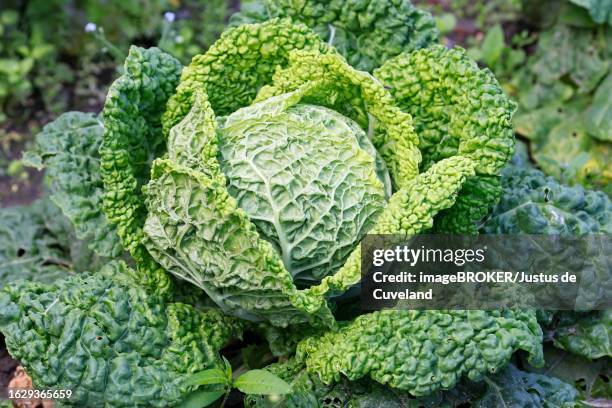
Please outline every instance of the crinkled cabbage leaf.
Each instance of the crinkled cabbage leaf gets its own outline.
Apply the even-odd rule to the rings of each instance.
[[[100,173],[100,159],[98,151],[103,135],[103,126],[101,121],[95,114],[79,112],[69,112],[63,114],[51,123],[47,124],[37,136],[34,148],[26,153],[26,161],[30,164],[46,170],[46,176],[50,184],[50,198],[73,223],[78,239],[87,241],[89,246],[101,256],[112,257],[121,255],[122,249],[115,227],[110,226],[102,210],[103,185]]]
[[[40,199],[27,206],[19,206],[0,209],[0,271],[0,288],[9,283],[19,280],[26,280],[49,283],[57,279],[101,265],[105,260],[97,255],[88,247],[88,243],[77,239],[71,223],[62,213],[56,205],[47,199]]]
[[[80,274],[48,284],[24,281],[13,283],[0,291],[0,328],[11,356],[22,363],[38,389],[55,389],[72,390],[71,404],[90,407],[165,407],[179,404],[192,389],[185,381],[189,374],[213,367],[218,361],[218,351],[229,338],[240,334],[240,324],[214,310],[201,312],[188,305],[174,302],[167,296],[138,284],[139,276],[122,262],[108,264],[95,274]]]
[[[259,22],[278,17],[287,17],[307,25],[325,42],[331,45],[341,53],[354,68],[370,72],[390,58],[402,53],[426,47],[437,42],[439,34],[434,20],[429,12],[415,8],[409,0],[326,1],[322,0],[254,0],[241,2],[241,11],[230,18],[230,25]]]

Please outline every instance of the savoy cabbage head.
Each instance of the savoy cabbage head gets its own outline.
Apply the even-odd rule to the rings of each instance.
[[[390,195],[390,179],[386,167],[365,132],[352,120],[329,108],[300,102],[298,93],[294,92],[273,97],[237,111],[223,119],[223,125],[218,129],[219,159],[221,170],[227,179],[228,191],[256,226],[262,238],[272,243],[295,282],[301,286],[315,283],[339,268],[366,232],[370,230],[385,205],[385,191]]]

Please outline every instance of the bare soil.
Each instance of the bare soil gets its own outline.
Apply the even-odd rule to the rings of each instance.
[[[0,390],[5,389],[8,385],[13,376],[15,370],[19,365],[17,361],[11,358],[6,349],[4,337],[0,335]]]

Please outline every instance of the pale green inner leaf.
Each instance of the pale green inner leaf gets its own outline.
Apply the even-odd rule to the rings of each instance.
[[[284,264],[298,286],[312,284],[331,274],[340,267],[363,236],[372,226],[383,207],[390,183],[386,169],[377,167],[376,152],[362,129],[353,121],[328,108],[304,104],[298,104],[282,110],[282,102],[271,98],[266,101],[238,111],[226,119],[219,135],[221,168],[228,180],[228,190],[258,229],[261,236],[272,243],[280,253]],[[378,178],[376,174],[382,174],[384,183]],[[256,106],[267,104],[276,106]]]

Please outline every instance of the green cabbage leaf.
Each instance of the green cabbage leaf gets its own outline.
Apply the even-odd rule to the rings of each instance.
[[[612,4],[606,1],[590,0],[570,0],[571,2],[584,8],[588,10],[592,18],[596,23],[601,24],[607,24],[612,26]]]
[[[440,160],[458,155],[472,159],[477,163],[474,175],[465,184],[454,206],[438,215],[435,224],[436,231],[460,233],[476,233],[477,225],[499,198],[500,193],[499,172],[512,155],[514,142],[511,120],[516,105],[506,97],[491,71],[481,69],[460,49],[447,50],[444,46],[438,45],[415,52],[402,54],[390,60],[374,71],[374,75],[383,82],[397,101],[400,108],[412,116],[415,130],[419,137],[419,147],[423,157],[420,170],[426,170]]]
[[[370,72],[387,60],[401,53],[427,47],[437,42],[439,34],[434,19],[429,12],[415,8],[409,0],[326,1],[322,0],[253,0],[241,2],[241,10],[230,18],[230,25],[238,25],[248,23],[262,22],[272,18],[281,17],[291,18],[292,21],[306,24],[325,42],[337,49],[355,69]]]
[[[151,161],[166,151],[161,129],[161,116],[168,98],[173,93],[178,82],[182,67],[176,59],[156,48],[144,49],[132,46],[124,65],[124,74],[115,81],[110,87],[102,114],[104,125],[104,132],[99,151],[100,155],[100,169],[104,186],[103,211],[111,225],[115,226],[123,247],[132,255],[136,262],[144,280],[160,288],[169,288],[171,284],[168,275],[153,262],[142,243],[144,236],[142,229],[146,213],[141,188],[148,181]]]
[[[176,92],[170,99],[162,120],[165,134],[188,113],[194,101],[194,93],[197,88],[205,87],[211,105],[216,115],[227,115],[242,107],[248,106],[254,99],[259,89],[270,81],[277,67],[286,65],[290,51],[300,49],[324,52],[335,52],[303,24],[293,24],[287,19],[274,19],[260,24],[247,24],[226,30],[216,42],[205,53],[195,56],[189,66],[185,68]]]
[[[96,115],[80,112],[69,112],[63,114],[52,122],[46,125],[36,137],[35,147],[26,153],[27,163],[46,170],[45,176],[50,184],[50,198],[70,220],[74,226],[77,238],[88,242],[90,247],[101,256],[114,257],[122,254],[122,248],[115,227],[109,225],[102,210],[103,186],[100,171],[100,157],[98,151],[103,135],[103,126],[101,121]]]
[[[274,397],[247,396],[245,403],[246,407],[261,408],[269,408],[281,406],[292,408],[339,408],[343,407],[362,408],[452,408],[465,405],[476,408],[509,407],[525,407],[572,408],[579,399],[578,391],[570,385],[554,377],[520,370],[511,364],[498,373],[486,375],[480,382],[463,381],[450,390],[437,391],[427,396],[419,397],[366,380],[341,382],[328,386],[315,376],[308,374],[304,367],[294,360],[273,364],[266,368],[292,384],[293,392],[280,398]]]
[[[338,330],[305,339],[298,345],[296,358],[305,363],[307,371],[318,376],[324,382],[329,384],[345,376],[350,380],[355,380],[368,376],[380,383],[408,392],[416,396],[427,395],[439,389],[450,389],[464,376],[474,381],[480,380],[486,375],[498,372],[508,363],[513,352],[519,349],[526,350],[531,365],[540,366],[544,363],[542,349],[542,333],[534,311],[406,311],[388,310],[362,315]]]
[[[550,320],[541,324],[547,333],[547,337],[552,339],[554,346],[571,353],[592,360],[598,359],[604,357],[612,357],[612,310],[603,310],[586,313],[572,312],[557,312]]]
[[[9,285],[0,292],[0,331],[4,334],[7,347],[12,356],[21,362],[39,389],[54,389],[73,390],[70,405],[93,407],[166,407],[179,404],[193,388],[186,383],[189,374],[219,365],[218,350],[232,337],[240,335],[240,324],[214,310],[201,312],[186,304],[175,302],[155,290],[147,289],[139,284],[139,275],[121,262],[108,264],[95,274],[79,274],[49,284],[21,281]]]
[[[48,199],[41,199],[27,206],[19,206],[0,209],[0,240],[2,244],[0,248],[0,288],[9,283],[19,280],[25,280],[48,283],[60,278],[95,267],[105,262],[105,258],[100,257],[88,247],[88,243],[77,239],[75,232],[70,221],[64,216],[59,208]]]

